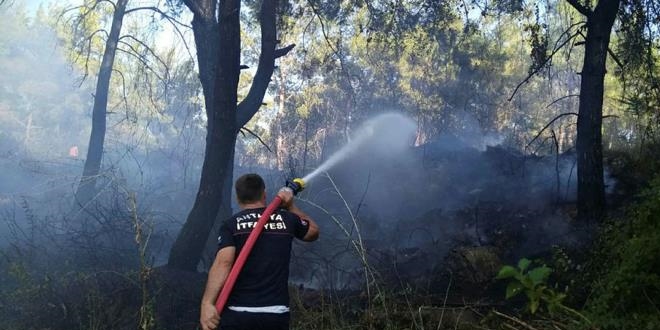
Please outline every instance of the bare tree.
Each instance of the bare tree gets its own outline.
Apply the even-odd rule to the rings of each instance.
[[[92,128],[82,176],[75,195],[76,201],[79,205],[85,205],[94,196],[96,181],[100,170],[106,130],[106,119],[108,98],[110,83],[115,56],[120,37],[124,17],[128,0],[118,0],[116,4],[112,4],[114,8],[112,24],[105,45],[104,53],[97,80],[92,115]]]
[[[117,52],[129,55],[139,62],[140,66],[153,73],[162,81],[166,81],[169,75],[168,65],[143,41],[131,34],[121,34],[124,17],[131,13],[139,11],[149,11],[162,17],[172,24],[179,35],[183,38],[179,26],[185,26],[156,7],[143,7],[127,8],[129,0],[118,0],[114,2],[103,0],[97,0],[87,4],[67,9],[64,13],[82,9],[82,13],[77,16],[77,25],[82,24],[93,11],[102,3],[107,3],[111,5],[113,10],[113,17],[109,33],[103,29],[98,29],[83,37],[80,41],[79,52],[86,57],[85,65],[86,69],[84,79],[87,75],[87,67],[92,49],[91,45],[94,38],[105,33],[106,37],[104,51],[98,74],[94,98],[92,117],[92,128],[83,171],[75,196],[77,206],[84,208],[93,198],[97,193],[96,186],[102,163],[107,123],[107,111],[111,79],[113,72],[119,74],[125,86],[124,75],[113,66]],[[147,56],[154,58],[157,65],[165,72],[164,76],[158,73],[159,69],[150,65]],[[126,94],[123,98],[126,102]]]

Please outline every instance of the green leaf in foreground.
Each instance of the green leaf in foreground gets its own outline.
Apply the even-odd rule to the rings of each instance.
[[[509,299],[519,294],[524,289],[523,285],[519,282],[515,282],[511,281],[507,286],[505,299]]]
[[[505,279],[514,277],[519,273],[518,270],[511,266],[506,265],[508,266],[503,266],[500,270],[496,278],[499,279]]]

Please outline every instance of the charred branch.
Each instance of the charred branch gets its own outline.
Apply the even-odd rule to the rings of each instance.
[[[567,112],[558,115],[545,125],[535,136],[526,146],[525,148],[529,148],[542,134],[542,133],[555,123],[558,120],[566,116],[568,116],[572,115],[577,117],[579,113],[571,112]],[[606,115],[601,117],[603,118],[601,119],[614,118],[620,118],[616,115]],[[563,97],[564,98],[575,96],[580,96],[578,95],[570,95]],[[559,99],[548,105],[549,106],[558,101]]]
[[[120,48],[117,48],[117,50],[132,56],[138,60],[142,65],[154,74],[157,78],[163,82],[167,80],[159,74],[148,62],[148,59],[143,55],[132,45],[124,41],[120,40],[119,43],[128,47],[128,50]]]

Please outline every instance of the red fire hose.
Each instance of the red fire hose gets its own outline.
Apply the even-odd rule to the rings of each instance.
[[[235,283],[239,274],[243,267],[258,237],[274,211],[281,204],[281,199],[276,196],[271,203],[270,203],[262,214],[257,223],[250,233],[246,242],[239,254],[227,278],[216,302],[216,308],[218,313],[222,313],[223,310]]]

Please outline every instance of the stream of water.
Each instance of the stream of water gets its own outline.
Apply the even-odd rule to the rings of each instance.
[[[392,155],[403,151],[413,143],[414,138],[417,128],[416,123],[408,117],[398,113],[386,113],[377,116],[365,122],[357,129],[356,133],[347,144],[335,153],[317,168],[302,179],[306,183],[350,157],[359,151],[363,152],[367,150],[376,154],[385,155]]]

